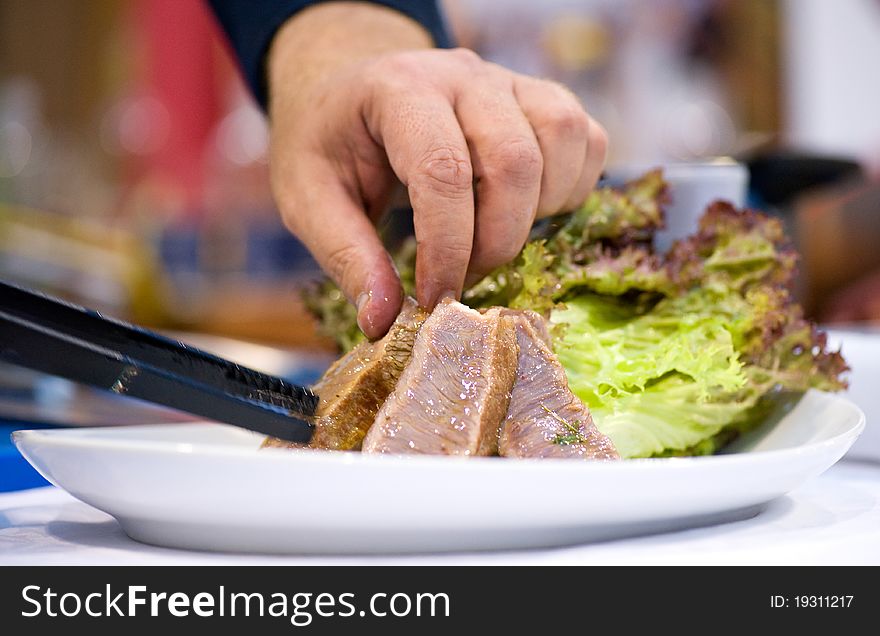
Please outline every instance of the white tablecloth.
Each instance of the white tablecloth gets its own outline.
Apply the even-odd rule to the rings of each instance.
[[[708,565],[851,564],[880,565],[880,463],[845,461],[769,505],[753,518],[701,528],[548,550],[370,557],[296,556],[274,556],[204,553],[160,548],[137,543],[126,536],[112,517],[80,502],[55,487],[0,494],[0,565],[234,565],[238,564],[319,565],[371,564],[400,565],[578,565],[701,564]]]

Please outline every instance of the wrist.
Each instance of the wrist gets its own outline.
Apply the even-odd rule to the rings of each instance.
[[[288,109],[298,97],[306,97],[313,86],[334,71],[389,52],[431,48],[434,44],[428,31],[416,21],[393,9],[363,2],[328,2],[311,6],[290,18],[279,30],[273,40],[267,56],[266,68],[269,91],[269,113],[281,106]]]

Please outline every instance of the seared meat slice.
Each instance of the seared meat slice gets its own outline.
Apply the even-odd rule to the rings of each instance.
[[[537,314],[516,316],[507,311],[510,320],[515,322],[518,347],[518,367],[507,415],[502,425],[499,440],[499,454],[506,457],[547,457],[593,459],[615,459],[619,457],[610,439],[601,433],[594,424],[588,408],[570,391],[564,368],[547,345],[546,330],[537,330],[535,318],[540,318]]]
[[[491,455],[497,452],[499,426],[506,413],[516,368],[516,339],[513,319],[502,317],[502,309],[492,309],[482,314],[455,301],[444,300],[425,322],[416,339],[411,361],[402,374],[397,386],[380,410],[363,443],[363,451],[375,453],[409,453],[463,455]]]
[[[502,314],[513,318],[517,321],[524,320],[533,328],[535,333],[547,346],[552,352],[552,339],[546,319],[540,314],[531,310],[525,310],[502,308]]]
[[[363,342],[334,363],[312,388],[320,398],[315,421],[315,430],[309,447],[336,450],[358,450],[367,431],[373,423],[377,412],[397,383],[401,373],[409,361],[417,332],[427,317],[427,312],[418,306],[414,299],[407,298],[398,317],[386,336],[374,342]],[[268,437],[263,447],[294,447],[298,445]]]

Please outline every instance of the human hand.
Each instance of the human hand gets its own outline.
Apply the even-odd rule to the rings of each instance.
[[[274,193],[285,222],[358,308],[358,324],[369,338],[382,336],[396,317],[403,299],[398,276],[374,228],[398,181],[407,188],[413,211],[417,245],[416,268],[417,300],[430,309],[446,294],[458,298],[464,287],[518,255],[536,218],[576,208],[584,201],[603,169],[607,145],[606,133],[584,110],[576,97],[559,84],[521,75],[485,61],[469,50],[431,50],[430,38],[419,25],[391,9],[356,3],[330,3],[307,9],[290,20],[277,34],[268,61],[271,133],[271,172]]]

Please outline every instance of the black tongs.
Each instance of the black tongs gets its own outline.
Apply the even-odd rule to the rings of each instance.
[[[0,281],[0,360],[117,393],[134,397],[293,442],[309,442],[314,428],[307,420],[315,414],[319,398],[308,389],[234,363],[143,328],[103,316],[96,312],[49,296]]]

